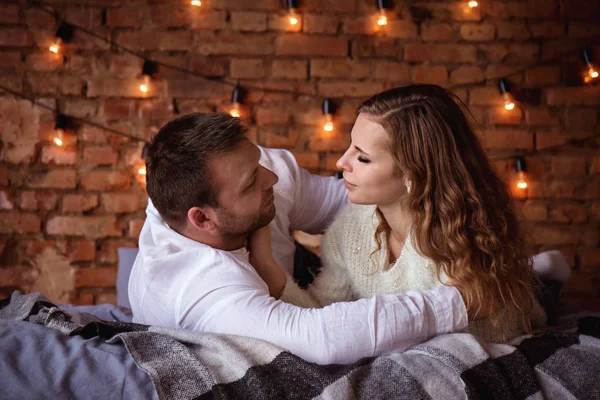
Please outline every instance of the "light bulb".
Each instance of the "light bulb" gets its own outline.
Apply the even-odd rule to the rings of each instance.
[[[49,51],[51,51],[53,53],[58,54],[62,42],[61,38],[56,38],[56,40],[53,44],[49,46]]]
[[[240,104],[236,102],[233,103],[233,108],[231,109],[230,114],[233,117],[238,118],[241,116],[240,109]]]
[[[289,18],[289,23],[292,25],[297,25],[299,21],[299,19],[295,8],[290,8],[289,11],[288,20]]]
[[[63,145],[64,141],[64,130],[60,128],[56,128],[54,132],[55,133],[54,136],[53,140],[56,145],[60,147],[61,146]]]
[[[199,0],[192,0],[191,3],[191,5],[195,6],[199,6],[198,7],[202,5],[201,1]]]
[[[517,187],[520,189],[526,189],[528,186],[526,178],[524,171],[521,171],[517,172]]]
[[[468,4],[469,7],[472,8],[478,7],[478,5],[479,5],[477,1],[471,0],[473,1],[469,1]]]
[[[143,82],[140,86],[140,91],[144,93],[147,93],[149,90],[149,86],[151,78],[149,75],[144,75],[144,84]]]
[[[138,167],[137,173],[140,175],[146,175],[146,169],[145,165]]]
[[[323,126],[324,131],[330,132],[334,130],[333,119],[332,114],[326,114],[325,119],[326,117],[326,120]]]
[[[388,21],[387,17],[385,14],[384,8],[380,10],[380,15],[378,19],[377,23],[379,26],[383,26],[387,25]]]
[[[585,83],[589,83],[593,81],[599,77],[599,75],[598,68],[593,65],[592,63],[588,63],[586,67],[585,73],[584,76],[584,81]]]
[[[511,95],[509,95],[511,94],[507,92],[502,94],[504,103],[504,108],[509,111],[514,109],[515,107],[515,105]]]

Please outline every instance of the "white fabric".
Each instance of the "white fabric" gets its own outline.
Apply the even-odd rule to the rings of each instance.
[[[323,237],[321,254],[324,264],[322,270],[308,289],[313,298],[322,306],[341,301],[349,301],[381,294],[401,293],[411,290],[425,290],[441,287],[448,277],[442,272],[438,280],[434,262],[415,251],[410,233],[397,260],[389,266],[387,239],[384,233],[381,238],[381,250],[376,252],[375,232],[380,222],[375,205],[358,205],[349,203],[338,215]],[[467,328],[468,332],[492,341],[501,341],[510,339],[522,333],[518,322],[507,318],[503,326],[495,328],[486,320],[472,321]],[[534,299],[534,321],[539,325],[543,324],[546,318],[545,314],[538,302]],[[287,300],[296,305],[298,300],[290,296]],[[547,269],[552,269],[550,265],[558,263],[547,262]]]
[[[149,202],[146,220],[140,235],[139,245],[140,251],[134,265],[129,283],[129,296],[136,322],[217,333],[237,334],[267,340],[309,361],[320,363],[352,363],[363,357],[380,355],[401,350],[435,335],[463,329],[467,324],[466,310],[459,292],[454,288],[443,287],[427,292],[411,292],[399,295],[381,295],[348,303],[337,303],[324,308],[301,308],[269,296],[267,286],[248,262],[247,250],[222,251],[194,241],[176,233],[163,222],[154,206]],[[282,150],[262,149],[261,164],[278,175],[279,181],[274,187],[277,215],[271,223],[274,254],[278,262],[291,274],[293,267],[294,243],[289,230],[303,230],[314,233],[324,231],[346,199],[342,180],[315,176],[298,167],[291,153]],[[294,292],[289,283],[285,293]]]

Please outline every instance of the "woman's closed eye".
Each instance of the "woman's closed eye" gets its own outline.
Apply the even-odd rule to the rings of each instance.
[[[359,162],[364,163],[370,163],[371,161],[361,156],[358,156],[357,159]]]

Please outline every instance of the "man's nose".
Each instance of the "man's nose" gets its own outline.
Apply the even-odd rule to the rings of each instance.
[[[263,190],[268,190],[278,182],[278,177],[275,173],[270,170],[266,168],[261,166],[261,167],[263,174]]]

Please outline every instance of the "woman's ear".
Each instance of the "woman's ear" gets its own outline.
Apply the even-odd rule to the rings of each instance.
[[[410,194],[411,190],[412,183],[411,182],[408,178],[405,178],[405,184],[407,192],[408,193]]]

